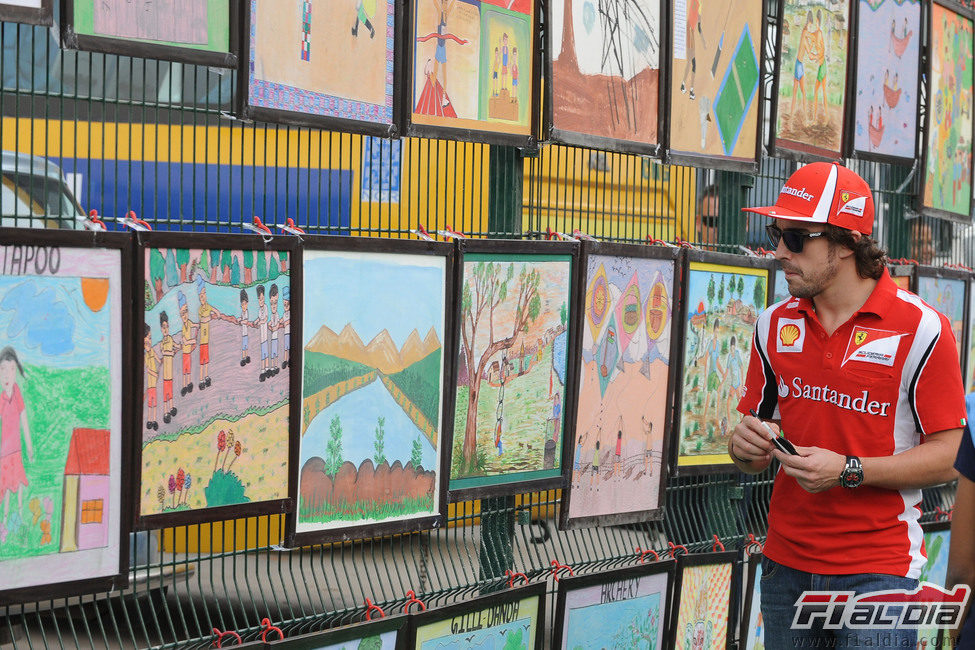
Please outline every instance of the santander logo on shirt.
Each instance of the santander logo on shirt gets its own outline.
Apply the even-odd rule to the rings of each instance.
[[[806,384],[801,377],[794,377],[789,385],[784,378],[780,376],[779,381],[779,392],[780,398],[792,397],[792,398],[832,404],[839,408],[860,413],[885,417],[889,417],[890,402],[881,402],[871,399],[869,390],[865,389],[856,394],[846,394],[827,384],[821,385]]]

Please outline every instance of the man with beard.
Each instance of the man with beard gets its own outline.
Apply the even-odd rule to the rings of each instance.
[[[774,206],[748,209],[773,219],[766,229],[793,298],[766,309],[756,322],[745,393],[737,408],[744,416],[729,438],[729,453],[739,469],[750,474],[764,471],[775,458],[783,467],[775,476],[763,566],[761,605],[766,638],[779,640],[779,648],[821,644],[825,647],[914,646],[916,631],[874,624],[876,629],[824,629],[823,617],[813,617],[809,629],[791,629],[804,591],[867,593],[885,590],[914,590],[925,560],[919,519],[922,488],[955,478],[952,465],[966,420],[959,362],[949,321],[913,294],[897,288],[886,270],[886,254],[871,238],[875,210],[870,188],[860,176],[835,163],[813,163],[798,170],[787,180]],[[781,433],[795,445],[797,455],[784,454],[770,442]]]

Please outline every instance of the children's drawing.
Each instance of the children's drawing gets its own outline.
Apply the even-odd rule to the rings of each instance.
[[[778,71],[774,136],[775,147],[839,159],[842,140],[846,100],[849,17],[849,2],[834,3],[827,0],[785,0],[781,25],[781,40]]]
[[[774,275],[772,304],[788,299],[791,295],[789,292],[787,281],[786,281],[784,272],[780,267],[775,269]]]
[[[751,338],[757,316],[767,305],[768,270],[691,261],[688,277],[686,319],[682,325],[685,339],[682,387],[679,414],[678,467],[731,464],[727,451],[728,437],[738,420],[737,405],[744,393],[744,383]]]
[[[121,251],[109,249],[0,245],[0,398],[0,576],[0,591],[118,575],[122,510],[122,341]]]
[[[446,257],[427,254],[343,252],[308,249],[304,250],[303,275],[311,280],[304,285],[302,344],[304,354],[297,534],[310,533],[438,514],[441,423],[441,393],[443,389]]]
[[[319,0],[283,3],[273,0],[250,0],[248,98],[249,107],[287,111],[306,121],[315,117],[340,118],[390,126],[393,122],[395,3],[391,0],[352,0],[339,4],[327,4]]]
[[[502,2],[498,0],[411,0],[413,52],[410,103],[411,122],[416,125],[465,129],[528,136],[532,129],[536,20],[534,3],[529,0]]]
[[[657,144],[660,63],[660,2],[653,0],[623,0],[598,5],[589,0],[558,0],[549,4],[548,48],[551,53],[551,120],[560,140],[573,141],[573,134],[589,137],[595,136],[648,147]]]
[[[960,360],[963,359],[964,343],[966,292],[967,282],[963,278],[933,277],[919,274],[917,294],[932,307],[946,316],[950,322]]]
[[[497,594],[450,606],[441,610],[433,610],[417,616],[410,647],[419,650],[465,650],[472,648],[487,650],[536,650],[541,648],[542,627],[544,623],[543,602],[537,584],[501,595]]]
[[[753,564],[750,580],[745,585],[746,590],[751,591],[746,600],[747,608],[744,613],[742,632],[741,650],[765,650],[766,645],[765,641],[764,624],[761,609],[761,584],[762,572],[760,558],[756,557],[752,560]]]
[[[671,604],[668,598],[671,576],[669,572],[647,573],[648,567],[643,566],[627,571],[616,571],[602,578],[598,583],[588,579],[588,586],[571,587],[577,580],[567,579],[560,583],[558,621],[556,634],[560,641],[554,647],[566,650],[598,650],[604,648],[645,648],[649,650],[659,650],[665,646],[667,613]]]
[[[853,138],[856,152],[913,159],[916,151],[918,99],[918,83],[921,34],[921,0],[859,0],[858,7],[855,115]]]
[[[671,56],[672,72],[669,91],[670,103],[670,148],[675,153],[749,161],[756,158],[760,105],[758,98],[763,27],[763,4],[758,0],[746,2],[716,3],[699,0],[676,0],[673,5],[673,23]]]
[[[931,6],[930,73],[927,98],[932,110],[928,110],[922,207],[955,214],[969,220],[972,196],[971,177],[972,155],[973,21],[934,1]]]
[[[289,636],[281,640],[269,640],[265,647],[269,650],[395,650],[404,646],[400,641],[401,630],[405,627],[407,616],[391,616],[349,626],[334,628],[328,631]]]
[[[142,324],[144,384],[141,459],[140,516],[185,514],[210,508],[264,502],[287,498],[289,373],[285,371],[290,363],[290,271],[287,251],[225,249],[215,250],[149,247],[144,250],[144,320]]]
[[[967,372],[965,376],[966,384],[966,394],[975,392],[975,350],[975,319],[975,291],[971,291],[971,285],[969,286],[968,307],[968,343]]]
[[[703,650],[722,648],[727,644],[732,580],[732,562],[684,566],[681,571],[679,595],[673,630],[675,650]]]
[[[674,290],[674,260],[592,254],[586,257],[585,316],[582,321],[579,397],[575,426],[571,492],[567,510],[569,519],[652,511],[659,507],[664,440],[667,424]]]
[[[918,580],[922,583],[929,583],[941,587],[945,586],[947,576],[948,554],[950,543],[950,530],[946,524],[927,524],[924,530],[924,545],[927,556],[927,561],[921,572]],[[939,627],[933,626],[931,627],[922,627],[918,630],[917,647],[923,648],[928,647],[934,648],[938,646]]]
[[[454,429],[450,482],[451,490],[510,483],[538,478],[558,477],[561,473],[562,409],[565,398],[568,328],[570,316],[571,257],[559,255],[531,255],[468,253],[464,257]]]

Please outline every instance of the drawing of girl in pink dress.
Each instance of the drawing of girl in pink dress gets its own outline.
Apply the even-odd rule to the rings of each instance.
[[[28,424],[24,400],[16,380],[19,371],[20,376],[24,376],[24,370],[13,348],[8,346],[0,350],[0,496],[3,500],[3,508],[4,522],[8,519],[11,494],[16,493],[18,511],[22,510],[23,488],[27,488],[28,483],[22,459],[21,444],[21,431],[22,429],[29,462],[33,462],[33,447]],[[0,520],[0,537],[5,537],[4,523]]]

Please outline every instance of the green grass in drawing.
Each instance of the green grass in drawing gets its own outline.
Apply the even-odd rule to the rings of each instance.
[[[349,379],[363,375],[369,372],[373,369],[356,361],[344,359],[332,355],[306,350],[304,359],[303,382],[303,398],[312,395],[321,390],[343,382]]]
[[[432,495],[416,498],[405,498],[399,502],[377,503],[373,501],[357,501],[351,504],[345,501],[337,503],[329,503],[321,508],[302,507],[299,511],[301,521],[307,523],[326,523],[337,521],[383,520],[419,513],[429,513],[434,507]]]
[[[398,373],[389,375],[389,379],[395,383],[406,395],[410,400],[433,425],[439,420],[440,396],[439,374],[441,365],[441,348]]]

